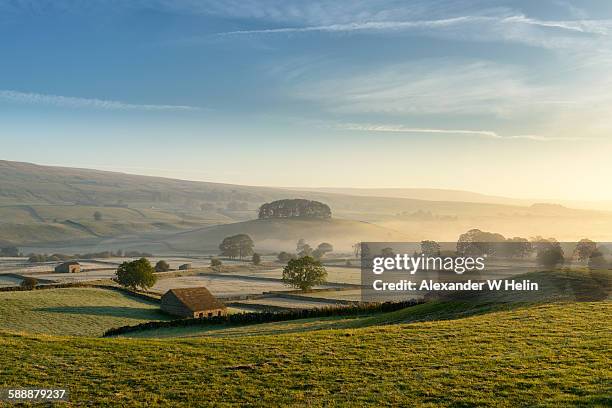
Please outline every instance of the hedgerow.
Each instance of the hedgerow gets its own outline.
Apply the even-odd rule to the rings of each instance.
[[[109,329],[104,333],[103,337],[115,336],[127,333],[162,328],[178,328],[196,326],[225,325],[244,325],[323,317],[360,315],[365,314],[391,312],[420,304],[424,301],[416,300],[408,300],[410,301],[375,303],[362,303],[350,306],[317,308],[313,309],[306,309],[278,312],[261,312],[239,313],[220,316],[181,319],[166,321],[155,321]]]

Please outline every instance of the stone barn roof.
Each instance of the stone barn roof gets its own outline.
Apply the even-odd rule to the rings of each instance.
[[[196,311],[218,309],[224,309],[225,305],[214,297],[206,287],[196,287],[192,288],[181,288],[171,289],[163,295],[165,296],[171,293],[186,307],[192,311]]]

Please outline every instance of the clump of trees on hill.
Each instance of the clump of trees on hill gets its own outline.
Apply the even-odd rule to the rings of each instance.
[[[141,258],[130,262],[123,262],[118,268],[116,272],[116,281],[121,285],[135,291],[140,288],[146,291],[156,283],[157,279],[154,273],[154,270],[149,261],[145,258]]]
[[[160,260],[156,263],[155,267],[155,271],[158,272],[166,272],[170,270],[170,265],[164,260]]]
[[[259,219],[282,218],[311,218],[324,219],[331,218],[331,210],[329,206],[321,202],[302,199],[285,199],[263,204],[259,210]]]

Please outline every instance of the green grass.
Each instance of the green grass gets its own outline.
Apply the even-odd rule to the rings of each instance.
[[[612,284],[612,272],[607,270],[559,270],[553,271],[534,272],[522,275],[514,279],[529,279],[540,284],[540,292],[484,292],[452,293],[443,301],[431,302],[385,314],[370,314],[352,317],[333,317],[269,323],[244,326],[229,326],[209,325],[173,328],[161,328],[127,333],[122,337],[145,338],[189,337],[205,336],[228,337],[250,335],[289,333],[327,329],[355,328],[413,322],[457,319],[499,311],[507,311],[555,301],[593,301],[606,299],[609,295]]]
[[[0,292],[0,330],[6,330],[20,332],[38,333],[62,335],[100,336],[105,330],[115,327],[153,320],[166,320],[170,318],[159,311],[159,305],[109,290],[93,288],[65,288],[18,292]]]
[[[385,405],[466,407],[471,406],[609,406],[612,402],[612,336],[612,302],[560,303],[486,314],[461,319],[299,333],[217,339],[213,338],[157,340],[75,338],[6,333],[0,336],[0,364],[3,368],[0,387],[64,386],[70,388],[72,404],[78,406],[212,406],[250,403],[257,406]]]

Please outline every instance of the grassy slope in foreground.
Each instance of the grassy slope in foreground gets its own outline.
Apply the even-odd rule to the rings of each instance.
[[[218,339],[209,338],[173,341],[121,339],[96,339],[4,334],[0,335],[0,364],[3,368],[0,387],[67,386],[74,405],[142,406],[169,405],[199,406],[250,402],[262,406],[289,404],[329,405],[333,403],[444,406],[494,405],[499,406],[557,406],[570,405],[609,406],[612,381],[610,349],[612,345],[610,316],[612,303],[608,302],[551,304],[454,320],[305,333]]]
[[[106,330],[114,327],[154,320],[166,320],[170,317],[159,311],[159,305],[109,290],[93,288],[65,288],[18,292],[0,292],[0,330],[22,331],[34,333],[65,335],[99,336]]]

